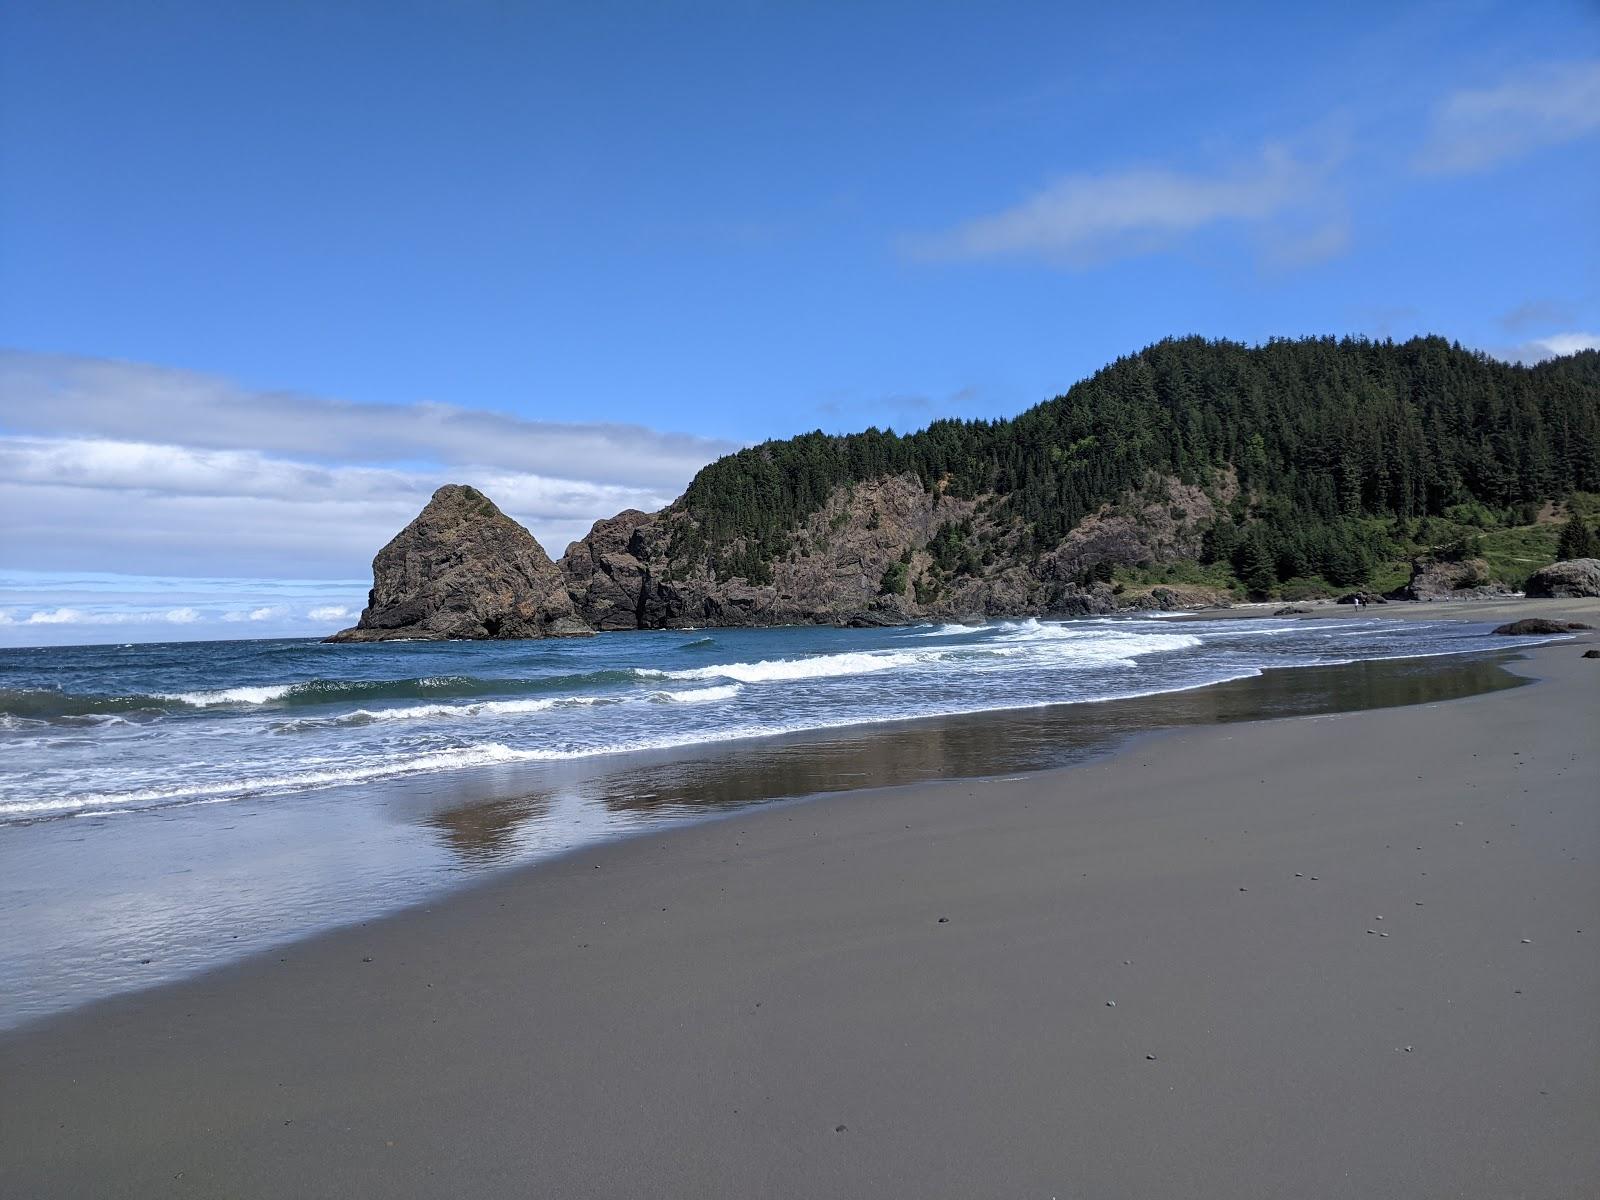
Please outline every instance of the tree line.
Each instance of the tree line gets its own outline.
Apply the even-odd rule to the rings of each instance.
[[[1165,340],[1113,362],[1059,396],[1006,420],[939,420],[908,436],[874,428],[852,435],[813,433],[747,448],[701,470],[679,504],[693,521],[684,527],[672,556],[703,553],[749,577],[787,549],[789,537],[836,487],[893,474],[916,474],[924,486],[964,497],[999,496],[991,515],[1020,531],[1020,553],[1048,550],[1086,516],[1157,474],[1213,488],[1236,483],[1238,500],[1207,534],[1207,557],[1231,563],[1247,586],[1314,573],[1336,583],[1359,583],[1379,552],[1369,518],[1413,522],[1476,505],[1501,510],[1600,488],[1600,352],[1589,351],[1531,366],[1508,364],[1435,336],[1399,342],[1354,338],[1274,339],[1260,346],[1188,337]],[[941,558],[961,553],[948,537]]]

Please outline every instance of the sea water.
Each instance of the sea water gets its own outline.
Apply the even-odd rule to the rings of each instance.
[[[1268,672],[1506,650],[1485,625],[1349,616],[1304,621],[1266,617],[1208,621],[1129,617],[860,630],[812,627],[636,632],[540,642],[327,644],[302,639],[0,650],[0,1025],[198,970],[314,930],[410,903],[482,868],[538,859],[643,827],[780,796],[1017,766],[1002,756],[995,730],[1018,729],[1025,713],[1078,712],[1073,731],[1095,730],[1096,703],[1191,692]],[[951,718],[1009,712],[952,766]],[[1064,761],[1050,747],[1072,741],[1057,724],[1039,726],[1025,766]],[[860,750],[887,740],[906,749],[890,756]],[[937,746],[906,732],[937,729]]]

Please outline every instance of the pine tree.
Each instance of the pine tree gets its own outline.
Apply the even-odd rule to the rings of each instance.
[[[1277,580],[1273,557],[1265,542],[1265,535],[1258,531],[1241,543],[1234,557],[1235,574],[1251,593],[1265,594],[1276,584]]]
[[[1579,558],[1592,558],[1600,556],[1600,540],[1577,513],[1573,513],[1562,530],[1558,543],[1557,554],[1558,560],[1567,560]]]

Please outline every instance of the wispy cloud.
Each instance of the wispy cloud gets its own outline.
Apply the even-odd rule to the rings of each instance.
[[[1451,173],[1484,170],[1548,146],[1566,143],[1600,132],[1600,60],[1546,64],[1488,88],[1459,90],[1443,98],[1434,109],[1428,140],[1415,159],[1417,168],[1428,173]]]
[[[192,625],[202,620],[202,614],[196,609],[188,606],[161,611],[89,611],[69,607],[35,610],[25,615],[0,612],[0,624],[37,626],[46,625],[114,625],[167,623],[177,625]]]
[[[554,424],[433,405],[358,405],[280,393],[252,393],[209,377],[154,366],[0,351],[0,536],[8,566],[58,571],[100,570],[133,574],[328,577],[346,578],[364,572],[374,552],[415,515],[439,483],[472,482],[533,531],[554,558],[595,520],[627,508],[656,509],[674,499],[699,467],[733,446],[728,443],[631,426]],[[239,603],[240,620],[267,621]]]
[[[70,643],[74,642],[322,635],[348,624],[358,611],[367,586],[363,580],[322,580],[177,577],[0,570],[0,644]]]
[[[503,413],[437,403],[363,404],[284,391],[248,390],[211,375],[145,364],[0,349],[0,426],[14,433],[92,438],[220,450],[244,449],[290,459],[346,465],[421,462],[496,469],[504,473],[558,476],[655,490],[681,488],[700,466],[738,447],[725,441],[625,424],[539,422]]]
[[[945,232],[906,239],[902,247],[911,257],[926,260],[1036,259],[1067,267],[1085,267],[1111,259],[1161,251],[1204,229],[1228,225],[1272,233],[1278,220],[1292,217],[1301,230],[1292,236],[1277,230],[1285,239],[1285,257],[1305,260],[1342,251],[1347,239],[1340,221],[1329,215],[1329,167],[1297,157],[1281,146],[1269,145],[1251,160],[1215,172],[1182,172],[1154,166],[1064,176],[1017,204],[965,222]]]
[[[1557,325],[1571,321],[1576,313],[1572,305],[1559,301],[1547,299],[1536,299],[1525,302],[1502,314],[1498,321],[1507,331],[1520,332],[1533,327]]]
[[[1600,349],[1600,334],[1577,331],[1550,334],[1519,345],[1491,350],[1491,354],[1505,361],[1530,364],[1591,349]]]

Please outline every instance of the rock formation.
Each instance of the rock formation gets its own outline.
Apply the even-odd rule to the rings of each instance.
[[[1492,632],[1498,635],[1518,636],[1523,635],[1547,635],[1588,630],[1592,627],[1585,623],[1572,621],[1560,621],[1543,618],[1525,618],[1498,626]]]
[[[1453,561],[1420,558],[1413,562],[1411,578],[1407,584],[1388,595],[1391,599],[1430,601],[1502,597],[1510,594],[1510,589],[1492,577],[1489,566],[1484,560],[1476,558]]]
[[[1528,579],[1525,590],[1528,597],[1561,598],[1600,597],[1600,559],[1580,558],[1557,562],[1536,572]]]
[[[650,516],[633,510],[596,523],[586,537],[570,545],[560,565],[578,611],[596,629],[797,624],[891,625],[917,621],[1105,613],[1121,608],[1187,608],[1226,603],[1228,595],[1216,589],[1157,587],[1119,598],[1108,583],[1089,579],[1091,568],[1191,558],[1198,548],[1200,527],[1215,511],[1205,491],[1170,480],[1153,479],[1147,489],[1088,517],[1051,552],[1036,557],[1019,552],[1015,530],[992,519],[990,498],[958,498],[927,489],[915,475],[893,475],[836,488],[790,539],[787,550],[763,565],[770,578],[754,579],[719,569],[707,552],[680,549],[695,544],[696,520],[680,503]]]
[[[400,639],[480,639],[586,635],[593,631],[576,611],[562,575],[532,535],[471,486],[449,485],[439,488],[419,515],[379,552],[373,562],[374,583],[358,624],[327,639],[341,643]]]
[[[554,565],[528,532],[470,486],[447,485],[374,560],[374,585],[359,624],[332,637],[334,641],[570,636],[603,630],[794,624],[895,625],[927,620],[976,620],[1004,616],[1073,616],[1129,609],[1171,610],[1225,605],[1232,598],[1225,590],[1198,585],[1153,585],[1121,592],[1110,583],[1110,569],[1192,558],[1199,550],[1200,530],[1216,513],[1214,494],[1169,478],[1152,477],[1142,488],[1092,513],[1051,550],[1040,554],[1023,546],[1017,523],[997,518],[995,497],[952,497],[908,474],[837,487],[778,552],[740,561],[741,544],[710,549],[682,500],[653,515],[632,509],[598,522]],[[1231,476],[1222,477],[1220,503],[1235,489]]]

